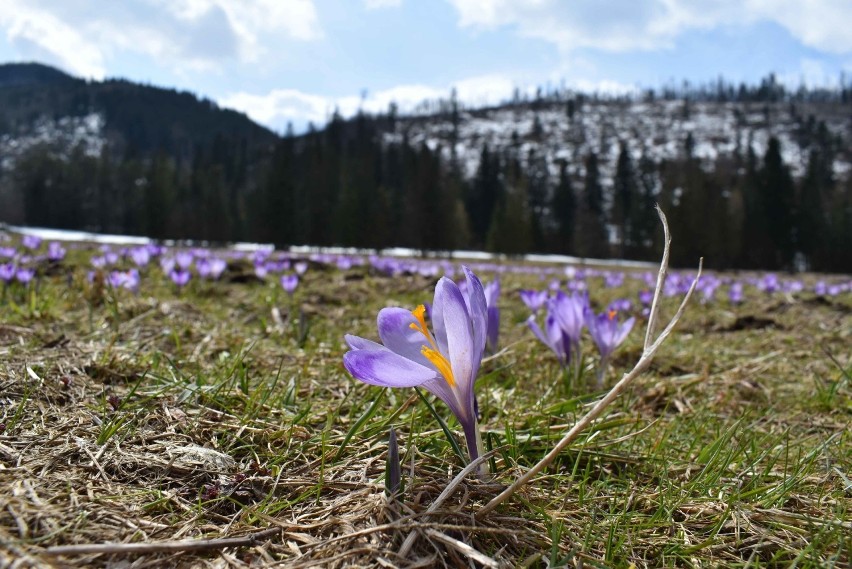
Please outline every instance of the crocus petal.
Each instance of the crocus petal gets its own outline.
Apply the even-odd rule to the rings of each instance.
[[[460,401],[455,390],[449,386],[443,377],[437,377],[439,378],[428,380],[420,385],[422,387],[442,400],[450,409],[462,425],[472,420],[472,415],[471,408],[464,401]]]
[[[533,333],[541,342],[547,346],[550,346],[550,340],[546,337],[537,323],[534,315],[531,315],[526,322],[528,326]]]
[[[635,322],[635,317],[631,317],[623,323],[619,325],[614,339],[613,345],[616,346],[620,345],[624,340],[631,330]]]
[[[443,303],[440,299],[442,294],[443,283],[447,282],[455,285],[448,277],[443,277],[436,283],[434,298],[433,302],[431,306],[430,315],[434,336],[441,353],[447,354],[447,334],[444,326]]]
[[[484,327],[482,330],[481,347],[475,346],[471,320],[462,295],[455,283],[448,279],[441,279],[436,287],[435,306],[441,305],[442,322],[436,320],[435,325],[436,329],[440,326],[445,332],[447,340],[447,356],[452,368],[454,378],[460,393],[472,393],[472,380],[478,371],[478,364],[481,360],[482,352],[484,348]],[[477,363],[473,363],[474,358]]]
[[[344,337],[346,342],[352,349],[359,350],[379,350],[383,348],[382,345],[372,341],[357,336],[346,334]]]
[[[548,339],[548,344],[557,356],[561,363],[565,363],[567,356],[565,348],[566,343],[564,333],[556,318],[552,315],[548,315],[545,324],[546,332]]]
[[[433,367],[421,352],[421,347],[428,344],[428,340],[420,331],[411,328],[410,324],[416,324],[416,320],[410,311],[400,308],[393,307],[381,309],[377,318],[378,332],[384,346],[397,353],[426,367]]]
[[[441,378],[424,382],[422,386],[440,399],[448,406],[458,421],[464,432],[470,457],[474,459],[480,455],[476,444],[477,438],[477,419],[475,398],[472,391],[469,391],[469,396],[461,400],[457,397],[457,393]]]
[[[387,387],[416,387],[439,375],[432,369],[423,366],[387,349],[383,348],[378,350],[366,349],[356,349],[345,353],[343,359],[345,368],[357,379],[368,384]]]
[[[499,337],[499,330],[500,314],[499,309],[495,306],[490,306],[487,310],[487,333],[486,344],[491,352],[496,351]]]
[[[467,283],[468,297],[470,302],[469,311],[469,316],[472,323],[473,331],[473,338],[474,346],[480,353],[484,350],[486,342],[486,333],[488,329],[487,314],[487,303],[482,283],[478,278],[470,269],[465,266],[463,270],[465,274]]]

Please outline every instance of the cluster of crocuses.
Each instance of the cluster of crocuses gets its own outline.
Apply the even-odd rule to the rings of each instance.
[[[582,366],[581,339],[583,329],[586,328],[600,354],[600,362],[597,368],[597,387],[602,388],[607,367],[612,353],[623,342],[635,323],[635,316],[622,321],[619,315],[633,308],[629,300],[621,299],[612,302],[606,310],[596,315],[590,305],[588,293],[575,291],[569,294],[559,290],[553,295],[540,291],[526,290],[521,292],[521,298],[534,313],[527,320],[528,327],[539,340],[553,351],[558,361],[566,371],[572,369],[578,374]],[[543,328],[539,325],[537,314],[543,310]]]
[[[16,282],[26,286],[34,279],[37,267],[45,263],[58,263],[65,257],[66,251],[60,242],[52,242],[48,243],[46,252],[42,250],[43,241],[39,238],[34,236],[24,236],[21,242],[21,249],[11,246],[0,246],[0,282],[6,285]]]
[[[227,250],[215,252],[199,247],[176,248],[153,244],[123,247],[104,245],[92,257],[92,266],[106,273],[106,281],[130,289],[137,280],[129,268],[136,267],[144,279],[148,273],[144,269],[152,261],[159,261],[166,275],[180,288],[194,278],[213,280],[220,278],[231,260],[243,259],[253,263],[255,274],[266,281],[270,276],[280,277],[281,287],[290,294],[299,283],[299,277],[308,266],[307,261],[344,271],[365,266],[373,273],[391,276],[407,274],[433,278],[454,273],[456,269],[451,261],[372,255],[355,255],[344,252],[287,253],[263,249],[250,252]],[[586,283],[598,278],[605,288],[621,287],[628,279],[639,280],[642,284],[638,300],[645,314],[649,309],[649,296],[656,283],[656,274],[651,272],[626,272],[620,269],[597,269],[521,264],[478,262],[469,266],[478,273],[538,275],[542,280],[555,279],[551,288],[554,292],[562,286],[557,279],[568,277],[567,291],[585,291]],[[719,302],[721,291],[726,291],[727,303],[739,304],[753,298],[777,294],[794,295],[807,291],[804,282],[793,278],[782,278],[772,272],[758,276],[733,278],[726,276],[704,275],[698,285],[698,293],[703,303]],[[14,240],[5,234],[5,239],[0,239],[0,282],[29,282],[40,272],[39,267],[46,262],[59,262],[65,254],[65,247],[57,241],[46,243],[35,235],[23,235],[17,248],[10,245]],[[694,274],[673,272],[668,275],[663,290],[663,297],[683,296],[692,281]],[[826,279],[816,283],[810,291],[819,296],[830,297],[850,292],[852,285],[848,280]]]
[[[458,285],[448,276],[441,277],[436,284],[433,301],[428,310],[425,302],[412,310],[396,307],[383,308],[378,314],[377,327],[381,343],[348,334],[344,337],[350,349],[343,357],[344,366],[354,378],[368,384],[385,387],[422,387],[443,401],[456,417],[464,432],[470,459],[474,460],[482,454],[482,442],[478,427],[478,412],[474,387],[485,350],[496,350],[499,315],[497,304],[500,290],[499,278],[485,286],[469,267],[462,267],[464,278]],[[585,326],[601,352],[601,371],[606,367],[610,354],[623,340],[633,325],[634,317],[620,323],[616,315],[619,309],[629,309],[629,301],[624,300],[598,316],[590,309],[587,293],[574,292],[569,295],[559,290],[553,294],[524,291],[521,296],[535,312],[544,309],[546,324],[543,332],[532,315],[528,322],[535,335],[552,349],[561,363],[566,366],[573,360],[580,361],[580,333]],[[604,378],[600,371],[599,382]]]

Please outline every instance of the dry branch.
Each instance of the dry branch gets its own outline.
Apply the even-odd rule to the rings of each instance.
[[[651,333],[659,312],[658,300],[664,283],[668,265],[670,242],[669,232],[666,218],[659,206],[657,210],[664,228],[665,244],[651,311],[649,318],[644,351],[634,368],[628,373],[585,415],[575,424],[548,454],[521,476],[509,487],[491,500],[476,513],[477,518],[484,516],[510,497],[520,488],[553,462],[558,455],[570,444],[623,392],[632,381],[648,368],[657,350],[670,333],[682,314],[700,278],[703,265],[703,257],[699,262],[698,272],[674,317],[653,344],[650,344]]]
[[[435,511],[442,505],[445,500],[449,498],[458,486],[468,475],[476,470],[496,453],[500,449],[495,449],[482,455],[468,464],[447,486],[444,490],[428,508],[425,513],[430,513]],[[408,535],[402,545],[398,553],[399,557],[405,558],[414,544],[417,536],[417,530],[413,530]]]
[[[136,554],[149,553],[199,551],[239,547],[252,546],[265,539],[280,533],[282,528],[271,528],[241,537],[189,540],[167,541],[148,543],[120,543],[86,544],[48,547],[45,552],[52,555],[99,554]]]

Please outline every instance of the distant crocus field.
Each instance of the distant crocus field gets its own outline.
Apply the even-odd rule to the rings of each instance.
[[[848,275],[703,274],[683,317],[646,371],[548,467],[499,506],[479,515],[480,509],[543,457],[586,411],[641,358],[657,270],[473,260],[225,250],[150,245],[127,246],[48,242],[35,237],[0,233],[0,566],[419,567],[658,567],[848,567],[852,554],[852,280]],[[671,270],[661,292],[661,326],[672,316],[695,278],[695,270]],[[476,458],[469,475],[458,475]]]

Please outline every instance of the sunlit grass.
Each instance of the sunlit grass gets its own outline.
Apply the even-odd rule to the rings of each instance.
[[[849,295],[818,303],[811,294],[752,297],[739,308],[720,301],[692,305],[678,331],[660,352],[650,371],[533,483],[477,525],[471,519],[477,508],[539,459],[601,394],[593,390],[596,355],[587,335],[583,341],[585,360],[578,373],[563,370],[523,324],[528,312],[517,296],[520,289],[548,286],[535,275],[503,273],[501,353],[484,363],[477,386],[485,450],[493,449],[494,480],[470,479],[438,516],[417,517],[463,465],[463,443],[452,415],[429,395],[364,386],[346,375],[341,363],[345,332],[375,339],[375,313],[387,305],[411,307],[430,299],[435,278],[410,275],[390,279],[361,266],[345,271],[312,265],[291,300],[273,278],[266,282],[192,282],[180,292],[152,266],[144,270],[141,291],[98,291],[84,278],[86,256],[78,250],[58,274],[40,277],[37,289],[8,291],[0,308],[0,467],[0,538],[47,564],[44,547],[59,544],[224,536],[279,524],[283,533],[262,550],[229,550],[238,562],[306,564],[331,558],[331,565],[371,564],[379,555],[391,560],[413,524],[436,528],[507,564],[625,566],[841,567],[849,563],[852,531],[852,363],[849,358],[852,303]],[[399,436],[404,490],[392,506],[384,496],[387,435],[392,426]],[[642,350],[642,322],[612,357],[609,382],[631,367]],[[640,286],[630,278],[619,289],[605,289],[597,277],[588,283],[597,308],[620,296],[634,299]],[[452,567],[461,554],[421,538],[412,556]],[[192,563],[194,553],[178,557],[159,556],[162,564]],[[394,523],[400,526],[349,538],[362,530]],[[104,558],[81,557],[67,563],[102,563]],[[678,298],[665,299],[664,314],[673,312]]]

